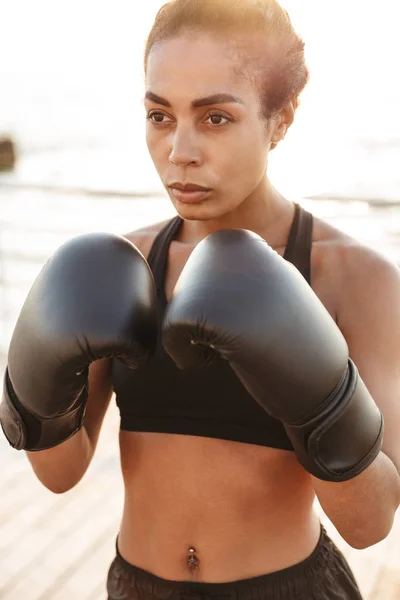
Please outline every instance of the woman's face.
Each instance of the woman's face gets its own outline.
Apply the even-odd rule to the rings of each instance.
[[[270,142],[278,140],[273,135],[274,127],[261,118],[259,90],[244,72],[243,59],[230,41],[204,33],[182,35],[155,45],[150,52],[147,68],[145,106],[147,115],[146,139],[149,151],[158,173],[179,215],[185,219],[206,220],[220,217],[232,211],[253,194],[264,179]],[[189,191],[194,186],[200,186],[206,190]]]

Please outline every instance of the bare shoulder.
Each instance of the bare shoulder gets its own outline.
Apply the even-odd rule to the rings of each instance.
[[[165,220],[133,231],[128,233],[123,234],[123,236],[136,246],[145,257],[147,258],[154,240],[157,235],[166,224],[169,220]]]
[[[330,293],[335,299],[336,312],[339,315],[355,306],[360,310],[360,302],[368,301],[369,306],[383,306],[389,302],[398,301],[400,307],[400,268],[386,256],[319,218],[314,217],[313,254],[313,269],[315,269],[316,285],[327,292],[330,287]]]

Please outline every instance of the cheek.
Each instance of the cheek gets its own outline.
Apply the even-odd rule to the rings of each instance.
[[[164,139],[155,131],[148,128],[148,131],[146,131],[146,142],[149,154],[152,161],[157,172],[162,180],[165,175],[165,171],[168,165],[168,157],[169,155],[166,149],[166,144]]]
[[[156,142],[156,138],[154,134],[154,133],[148,125],[146,128],[146,142],[148,150],[153,160],[154,160],[157,155],[157,148],[159,151],[159,146]]]
[[[223,178],[230,189],[243,189],[258,183],[260,179],[264,174],[267,166],[268,148],[268,141],[264,135],[256,135],[250,131],[244,131],[242,135],[234,135],[214,157],[214,163],[217,167],[219,175]]]

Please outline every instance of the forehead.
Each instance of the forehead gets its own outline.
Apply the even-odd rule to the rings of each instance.
[[[237,41],[233,42],[226,38],[211,34],[190,32],[154,45],[148,57],[146,79],[146,87],[156,94],[171,99],[178,96],[192,98],[220,92],[230,92],[244,97],[255,94],[255,90],[248,73],[248,57],[245,61],[245,43]]]

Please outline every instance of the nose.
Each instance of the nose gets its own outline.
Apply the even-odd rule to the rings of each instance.
[[[202,161],[202,154],[196,136],[186,128],[177,126],[172,138],[170,151],[168,159],[170,163],[179,166],[199,166]]]

